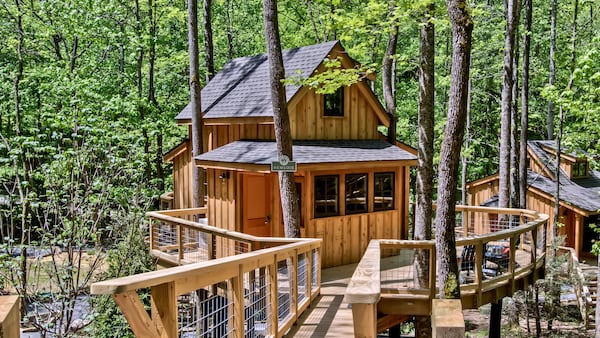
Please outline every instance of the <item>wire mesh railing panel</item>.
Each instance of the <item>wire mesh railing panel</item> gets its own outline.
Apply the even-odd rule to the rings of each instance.
[[[428,289],[427,285],[420,287],[416,279],[420,276],[415,271],[415,258],[417,257],[417,253],[426,255],[425,257],[424,263],[429,264],[428,250],[426,249],[401,248],[403,249],[395,249],[396,254],[391,256],[387,256],[381,259],[380,264],[380,271],[381,288],[382,292],[392,292],[400,290],[413,289]],[[425,268],[424,273],[428,276],[429,272],[428,268]]]
[[[293,282],[291,279],[291,275],[290,271],[291,265],[291,259],[288,259],[277,262],[277,281],[278,279],[277,290],[278,304],[277,317],[280,324],[291,314],[292,308],[294,306],[292,297],[293,293]]]
[[[298,299],[298,303],[302,303],[306,298],[311,296],[308,293],[308,260],[306,254],[300,254],[297,259],[297,277]]]
[[[219,338],[233,335],[234,330],[233,321],[233,312],[232,310],[233,302],[227,295],[229,294],[227,288],[214,286],[215,292],[204,289],[200,289],[186,295],[178,297],[178,304],[179,336],[187,338]]]
[[[476,249],[474,244],[470,244],[468,245],[457,245],[457,259],[459,274],[459,280],[461,285],[469,284],[473,284],[477,281],[475,279],[476,273],[475,269],[476,265]]]
[[[152,228],[152,237],[153,241],[152,246],[154,248],[165,252],[174,251],[176,252],[177,248],[178,238],[177,230],[177,226],[169,223],[163,222],[155,222]]]
[[[318,249],[313,249],[311,255],[312,253],[312,258],[311,275],[311,290],[316,291],[318,287],[319,282],[318,277],[318,275],[320,271],[319,258],[319,254],[320,254]]]
[[[510,252],[510,237],[507,237],[483,243],[483,257],[482,259],[483,263],[482,270],[484,279],[489,279],[509,273],[510,259],[511,261]]]
[[[269,332],[269,323],[271,322],[270,303],[269,299],[270,291],[270,282],[265,268],[260,268],[244,274],[244,338],[266,337]]]
[[[189,260],[194,262],[198,262],[205,261],[209,259],[208,249],[209,245],[209,236],[205,233],[192,229],[188,228],[184,228],[181,232],[182,239],[181,237],[183,251],[183,255],[184,259]]]

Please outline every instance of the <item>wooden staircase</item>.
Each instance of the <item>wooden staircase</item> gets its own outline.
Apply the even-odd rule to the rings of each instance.
[[[595,311],[597,304],[597,296],[598,284],[597,275],[586,274],[586,284],[589,290],[591,299],[591,303],[588,308],[589,310],[587,314],[588,319],[587,323],[588,328],[596,328],[595,317]]]

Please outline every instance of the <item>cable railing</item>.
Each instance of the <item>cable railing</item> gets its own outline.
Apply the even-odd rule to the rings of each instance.
[[[456,210],[461,222],[457,222],[457,234],[456,245],[462,303],[463,308],[477,308],[485,304],[496,302],[506,296],[510,296],[514,291],[524,289],[543,275],[544,267],[548,216],[531,210],[457,206]],[[352,304],[355,327],[355,336],[372,336],[383,328],[377,326],[377,322],[366,323],[373,312],[391,316],[406,315],[429,316],[431,312],[431,300],[438,297],[435,240],[412,241],[408,240],[388,240],[382,239],[371,241],[348,286],[346,293],[346,301]]]
[[[320,239],[263,238],[221,229],[189,220],[190,216],[205,213],[205,208],[147,213],[152,221],[150,241],[151,252],[155,257],[178,266],[91,284],[91,293],[95,295],[111,295],[123,313],[135,335],[139,337],[282,337],[320,292]],[[148,304],[143,304],[144,294],[150,290],[150,315],[145,309]]]

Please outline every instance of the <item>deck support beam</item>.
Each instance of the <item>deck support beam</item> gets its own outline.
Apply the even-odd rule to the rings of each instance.
[[[501,323],[502,303],[502,299],[498,299],[496,303],[491,303],[490,319],[489,326],[489,338],[501,338]]]
[[[354,337],[359,338],[373,338],[377,337],[377,304],[371,304],[353,303],[352,306],[352,311],[354,327]]]

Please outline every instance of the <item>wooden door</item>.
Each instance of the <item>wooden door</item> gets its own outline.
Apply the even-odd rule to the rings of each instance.
[[[265,237],[272,235],[271,228],[270,193],[270,186],[268,177],[265,175],[242,174],[243,188],[243,232],[251,235]]]

